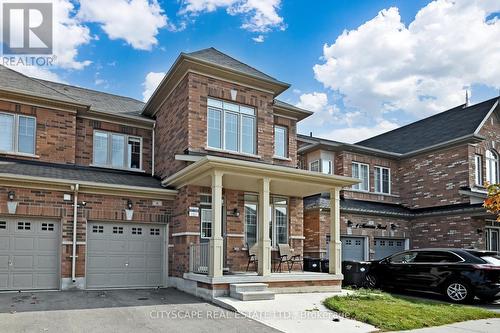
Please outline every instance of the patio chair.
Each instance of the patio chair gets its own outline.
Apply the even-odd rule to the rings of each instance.
[[[248,272],[250,264],[254,263],[255,271],[257,271],[258,257],[258,248],[257,244],[255,244],[251,247],[250,248],[247,244],[248,254],[248,261],[246,271]]]
[[[303,266],[302,259],[300,254],[296,255],[293,254],[293,249],[291,249],[289,244],[278,244],[279,256],[279,263],[278,270],[281,272],[282,263],[286,263],[289,273],[293,269],[293,265],[296,263],[300,263],[301,270],[303,270]]]

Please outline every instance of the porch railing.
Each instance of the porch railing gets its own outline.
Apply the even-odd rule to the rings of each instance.
[[[191,244],[189,252],[189,264],[190,272],[202,274],[208,274],[209,260],[209,243],[200,243],[198,244]]]

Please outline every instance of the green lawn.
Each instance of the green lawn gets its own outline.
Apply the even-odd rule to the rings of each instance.
[[[384,331],[403,330],[414,329],[448,324],[456,322],[471,320],[491,318],[500,318],[500,314],[479,308],[469,306],[457,305],[435,301],[431,301],[408,297],[392,295],[381,291],[363,290],[359,290],[348,296],[336,296],[329,298],[324,301],[325,306],[345,317],[350,318],[370,324]]]

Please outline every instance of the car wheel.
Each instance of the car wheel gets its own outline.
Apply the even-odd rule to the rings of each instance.
[[[379,287],[379,282],[376,276],[377,275],[372,274],[368,274],[365,279],[365,287],[370,288],[375,288]]]
[[[465,303],[469,302],[474,299],[473,291],[469,285],[463,281],[457,280],[446,283],[444,290],[444,296],[450,301],[456,303]]]

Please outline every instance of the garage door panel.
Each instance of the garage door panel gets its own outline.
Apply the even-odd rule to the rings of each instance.
[[[405,241],[406,240],[402,239],[378,238],[374,239],[374,243],[375,259],[382,259],[395,253],[400,252],[405,250]]]
[[[10,237],[7,235],[1,234],[0,232],[0,251],[3,250],[8,250],[10,247]]]
[[[9,256],[7,255],[0,255],[0,270],[6,269],[5,270],[9,268]]]
[[[52,255],[39,255],[37,258],[37,267],[40,269],[44,270],[48,270],[57,269],[59,261],[58,258]]]
[[[16,256],[12,256],[12,267],[14,270],[21,269],[27,269],[34,270],[35,268],[34,264],[35,260],[34,259],[35,255],[14,255]]]
[[[9,283],[9,274],[6,272],[1,272],[2,268],[0,268],[0,289],[8,289]]]
[[[35,249],[35,240],[32,235],[28,237],[26,236],[20,236],[16,235],[14,239],[14,250],[27,250],[31,251]]]
[[[12,277],[12,283],[14,288],[19,289],[30,289],[37,286],[36,285],[34,279],[34,274],[31,272],[22,273],[20,272],[16,272],[11,275]]]
[[[56,276],[55,278],[54,275],[49,273],[37,273],[35,279],[36,277],[36,282],[37,288],[42,289],[51,289],[54,284],[57,284],[58,280]]]
[[[59,241],[58,239],[52,238],[39,238],[38,241],[38,251],[42,251],[53,252],[53,248],[57,248]]]
[[[365,242],[364,238],[360,237],[341,237],[342,247],[342,261],[347,260],[360,261],[364,260],[365,252]]]
[[[117,223],[105,225],[102,233],[94,233],[89,231],[97,229],[93,226],[103,226],[104,223],[89,223],[87,258],[87,288],[126,287],[156,287],[162,285],[163,238],[154,231],[155,235],[151,235],[150,227],[143,224]],[[162,226],[154,226],[155,229],[161,230]]]

